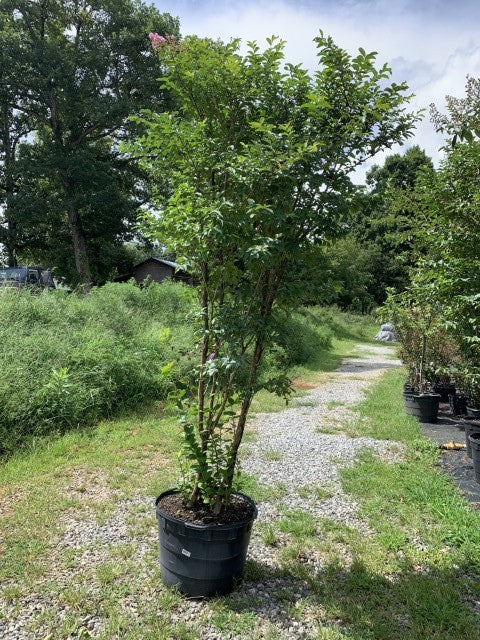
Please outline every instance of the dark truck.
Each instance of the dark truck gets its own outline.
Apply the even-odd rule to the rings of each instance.
[[[43,289],[55,288],[54,281],[50,270],[39,266],[20,266],[16,267],[6,267],[0,268],[0,290],[3,288],[19,288],[28,286]]]

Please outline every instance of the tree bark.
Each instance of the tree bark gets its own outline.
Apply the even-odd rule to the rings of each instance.
[[[80,214],[75,204],[75,186],[66,170],[60,169],[59,171],[62,185],[66,199],[68,227],[72,241],[76,270],[78,274],[82,291],[87,293],[91,288],[91,273],[89,264],[85,234],[82,225]]]
[[[14,182],[12,174],[14,159],[14,152],[10,132],[10,128],[12,117],[12,111],[8,104],[4,104],[2,111],[2,129],[3,157],[3,164],[5,180],[4,188],[5,190],[5,207],[4,216],[7,226],[7,230],[4,242],[7,252],[8,267],[17,267],[15,239],[15,223],[12,219],[11,210],[11,205],[14,194]]]
[[[84,292],[88,292],[91,287],[91,275],[87,253],[85,235],[82,226],[80,217],[75,207],[72,206],[68,212],[68,224],[73,246],[76,269],[80,278],[81,286]]]

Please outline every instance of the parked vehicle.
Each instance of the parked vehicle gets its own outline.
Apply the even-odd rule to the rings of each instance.
[[[40,266],[19,266],[15,267],[8,267],[0,268],[0,287],[5,288],[19,288],[27,286],[34,287],[41,289],[55,288],[55,284],[52,275],[51,270]]]

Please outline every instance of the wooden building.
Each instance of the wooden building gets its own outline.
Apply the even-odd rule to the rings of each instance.
[[[175,281],[190,282],[190,278],[188,274],[183,271],[178,269],[178,265],[176,263],[160,258],[151,257],[134,266],[132,272],[115,278],[115,281],[125,281],[134,278],[139,285],[148,279],[155,282],[161,282],[166,279],[171,279]]]

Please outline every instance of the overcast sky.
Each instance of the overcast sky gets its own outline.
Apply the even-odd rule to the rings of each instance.
[[[191,33],[226,40],[235,37],[262,42],[270,35],[278,35],[287,41],[287,58],[293,62],[302,62],[309,70],[316,66],[315,49],[312,41],[320,29],[334,38],[335,42],[354,54],[360,46],[369,51],[378,51],[378,63],[386,62],[391,66],[396,81],[406,80],[415,95],[413,107],[428,109],[423,122],[418,125],[416,135],[408,144],[418,143],[437,162],[442,141],[429,121],[428,106],[432,101],[439,107],[443,107],[445,94],[463,96],[466,75],[480,76],[480,0],[310,0],[241,0],[155,0],[156,7],[180,18],[182,35]],[[364,170],[356,175],[355,181],[362,181],[364,174]],[[383,157],[377,157],[373,163],[382,163]]]

